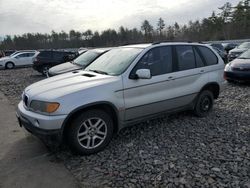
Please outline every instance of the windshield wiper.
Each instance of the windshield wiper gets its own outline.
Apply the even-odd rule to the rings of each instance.
[[[108,73],[100,70],[95,70],[91,69],[88,71],[90,71],[101,74],[108,75]]]

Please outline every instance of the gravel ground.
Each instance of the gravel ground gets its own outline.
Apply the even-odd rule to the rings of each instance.
[[[228,84],[226,88],[221,94],[219,99],[215,101],[214,111],[207,117],[203,118],[198,118],[194,116],[189,112],[180,113],[175,115],[166,116],[150,121],[144,122],[135,126],[122,130],[119,134],[115,136],[108,147],[103,151],[95,155],[87,156],[80,156],[74,155],[66,149],[61,150],[55,154],[59,162],[63,162],[76,178],[81,183],[82,187],[243,187],[250,188],[250,86],[241,84]],[[12,103],[16,105],[24,88],[28,85],[43,78],[40,74],[35,72],[30,68],[7,71],[0,71],[0,81],[1,91],[9,98]]]

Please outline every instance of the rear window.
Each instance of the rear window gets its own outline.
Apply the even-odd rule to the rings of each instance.
[[[209,66],[210,65],[214,65],[218,63],[218,59],[217,57],[209,48],[201,46],[198,46],[198,48],[201,52],[203,57],[204,57],[205,60],[207,65]]]
[[[38,55],[38,57],[51,58],[52,54],[52,52],[50,51],[41,51]]]

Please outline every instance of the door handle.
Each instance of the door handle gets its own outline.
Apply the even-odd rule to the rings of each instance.
[[[200,73],[204,73],[205,71],[204,70],[200,70]]]
[[[172,76],[169,76],[168,79],[170,80],[174,80],[176,79]]]

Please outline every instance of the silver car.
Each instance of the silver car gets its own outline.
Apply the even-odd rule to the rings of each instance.
[[[81,154],[90,154],[95,153],[105,148],[111,140],[112,136],[126,126],[155,117],[163,113],[169,113],[186,110],[193,110],[197,116],[205,116],[212,110],[214,99],[218,98],[219,94],[223,87],[224,83],[223,75],[224,63],[220,56],[211,48],[205,45],[193,43],[156,43],[154,44],[147,44],[123,46],[115,48],[109,51],[96,60],[83,71],[75,71],[43,80],[31,85],[24,90],[22,100],[18,106],[17,115],[20,125],[24,127],[32,133],[42,138],[50,136],[55,136],[61,140],[66,140],[72,149]]]

